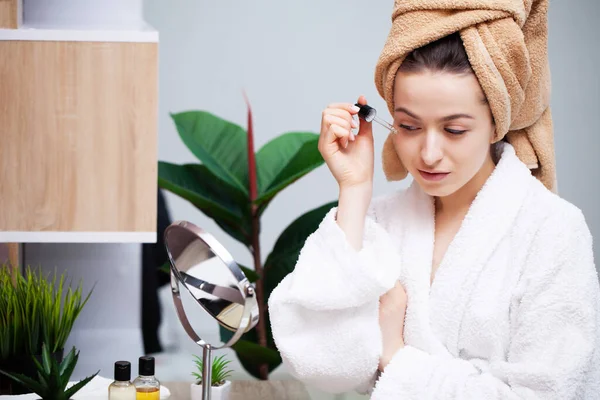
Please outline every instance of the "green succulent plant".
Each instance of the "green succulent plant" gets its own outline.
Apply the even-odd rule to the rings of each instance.
[[[17,275],[14,283],[9,264],[1,264],[0,269],[0,361],[9,360],[16,356],[41,355],[42,343],[46,343],[51,353],[62,350],[77,318],[91,295],[91,291],[84,297],[81,283],[73,288],[64,273],[59,276],[55,273],[52,277],[43,275],[40,270],[36,271],[29,267],[24,271],[23,275]]]
[[[225,355],[221,355],[213,360],[211,371],[211,386],[220,386],[224,384],[226,380],[231,374],[233,371],[227,366],[232,362],[225,359]],[[196,378],[196,382],[198,385],[202,384],[203,361],[201,357],[194,355],[195,360],[194,360],[197,370],[191,373]]]
[[[70,377],[73,372],[78,360],[79,352],[73,347],[66,357],[59,363],[52,357],[48,346],[42,344],[42,360],[41,364],[35,357],[32,357],[36,367],[38,378],[37,380],[23,375],[0,370],[0,373],[5,375],[40,396],[42,400],[68,400],[96,376],[99,372],[80,381],[67,389]]]

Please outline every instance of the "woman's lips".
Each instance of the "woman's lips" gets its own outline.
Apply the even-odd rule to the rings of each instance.
[[[423,178],[429,181],[440,181],[444,179],[450,173],[438,172],[428,172],[420,170],[419,171],[419,172]]]

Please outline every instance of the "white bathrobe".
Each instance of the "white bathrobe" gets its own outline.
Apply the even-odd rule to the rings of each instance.
[[[593,258],[591,234],[579,209],[547,190],[516,156],[512,146],[505,143],[500,161],[471,206],[457,234],[449,246],[431,285],[430,280],[434,239],[434,201],[414,183],[404,191],[373,200],[367,217],[362,249],[357,252],[350,245],[335,220],[336,209],[331,210],[316,231],[306,241],[294,271],[281,282],[269,299],[270,320],[275,341],[285,364],[297,379],[329,392],[355,391],[372,394],[372,399],[420,400],[425,399],[600,399],[600,290]],[[407,291],[408,300],[404,333],[405,347],[397,352],[379,377],[376,372],[382,349],[381,333],[378,321],[379,297],[394,286],[399,279]]]

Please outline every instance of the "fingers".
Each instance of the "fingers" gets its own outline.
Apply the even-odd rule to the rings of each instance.
[[[400,281],[396,281],[395,285],[390,290],[380,297],[380,301],[382,301],[390,305],[398,306],[399,305],[405,305],[407,296],[405,289]]]
[[[349,103],[332,103],[327,106],[326,110],[344,110],[348,112],[353,115],[359,112],[359,108],[353,104]]]
[[[340,116],[332,114],[329,114],[324,117],[324,121],[327,126],[333,125],[337,125],[351,132],[351,129],[357,128],[358,126],[355,121],[350,118],[345,118],[344,116]]]
[[[360,108],[351,103],[332,103],[327,106],[322,115],[321,136],[319,142],[319,146],[328,146],[336,142],[343,148],[348,147],[348,142],[356,140],[356,135],[362,136],[361,140],[372,140],[372,124],[362,119],[359,120],[359,124],[353,120],[353,116],[357,114]],[[363,105],[368,104],[365,96],[361,95],[358,99],[357,103]],[[355,128],[359,128],[357,134],[351,131]]]
[[[319,142],[320,146],[330,145],[337,141],[342,148],[347,148],[349,141],[354,141],[356,136],[352,133],[352,129],[358,127],[357,123],[352,119],[352,115],[358,113],[358,107],[348,103],[335,103],[329,105],[323,112],[322,118],[321,135]]]
[[[333,109],[327,109],[327,112],[323,113],[325,115],[334,116],[344,120],[345,121],[347,121],[349,125],[353,128],[358,128],[358,126],[352,117],[352,115],[348,111],[342,110],[335,108],[331,108]]]
[[[348,122],[340,125],[349,128],[358,128],[358,124],[353,120],[353,115],[357,113],[358,107],[348,104],[343,104],[335,104],[331,105],[323,111],[323,118],[325,122],[333,123],[333,120],[328,117],[333,116],[338,117],[343,120]]]
[[[338,140],[342,148],[347,148],[350,140],[350,135],[352,135],[350,131],[338,125],[331,125],[329,129],[326,133],[325,143],[330,144]]]

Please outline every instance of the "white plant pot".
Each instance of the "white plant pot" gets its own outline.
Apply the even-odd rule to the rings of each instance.
[[[224,385],[218,386],[213,386],[211,389],[211,400],[228,400],[231,386],[231,381],[225,381]],[[193,382],[190,387],[191,400],[202,400],[202,393],[203,387]]]

